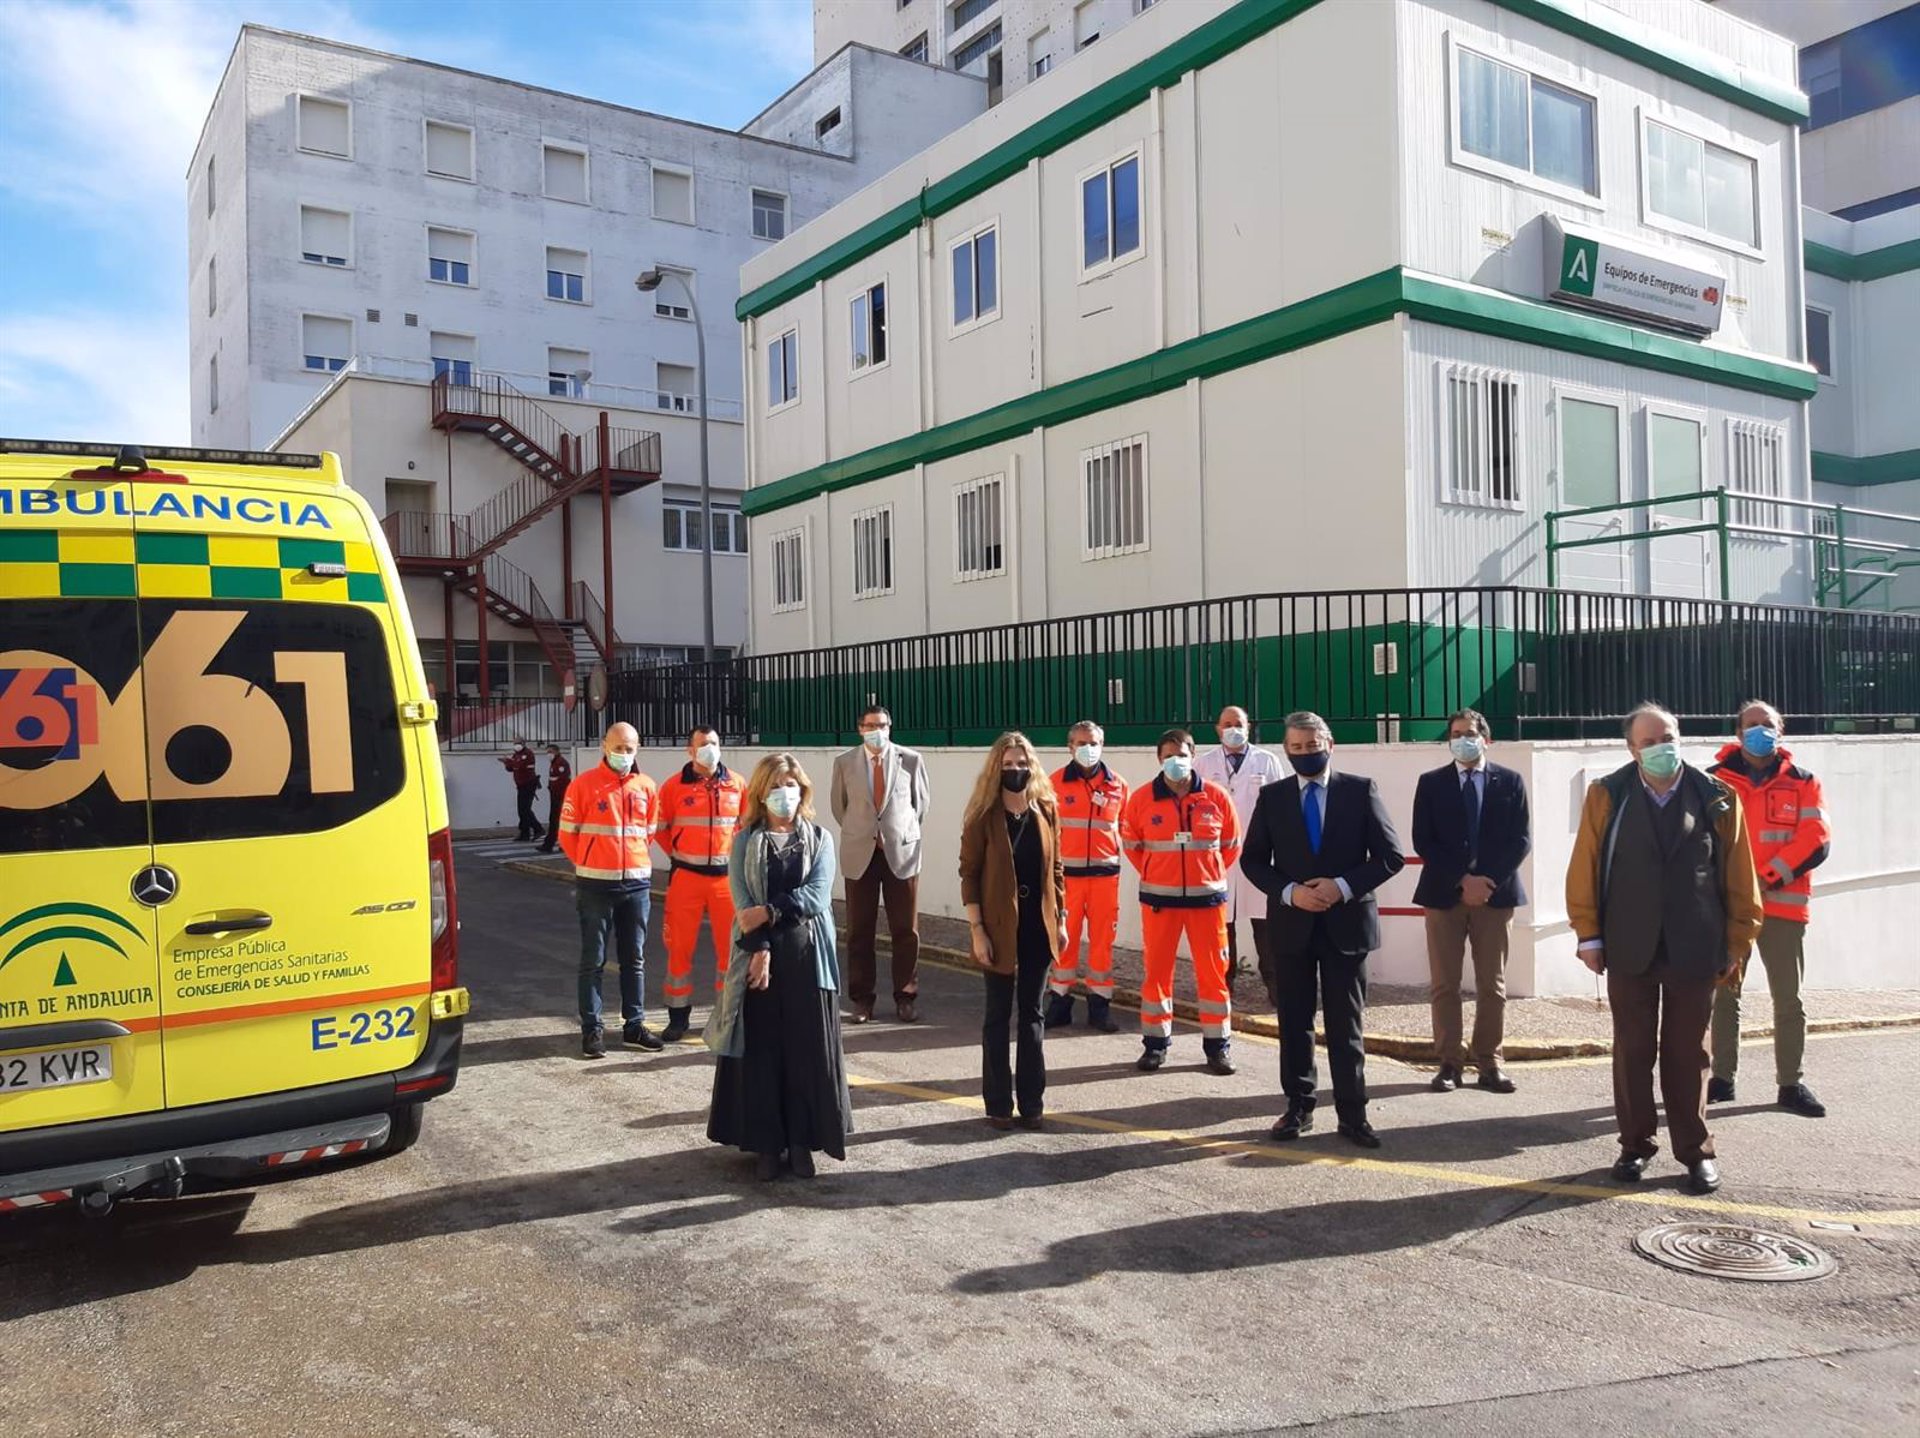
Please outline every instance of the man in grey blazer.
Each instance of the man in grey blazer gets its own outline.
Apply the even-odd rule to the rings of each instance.
[[[835,758],[830,803],[840,834],[840,864],[845,883],[849,937],[847,987],[852,1006],[850,1021],[861,1025],[873,1019],[877,984],[875,941],[879,905],[884,898],[891,942],[891,969],[897,1018],[903,1023],[917,1022],[917,893],[921,859],[922,824],[930,803],[930,787],[922,755],[891,743],[891,716],[885,708],[871,705],[859,718],[860,745]]]

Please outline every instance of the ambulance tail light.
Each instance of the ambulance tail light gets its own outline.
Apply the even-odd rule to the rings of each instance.
[[[436,991],[454,989],[458,982],[457,943],[458,929],[451,829],[442,829],[429,837],[429,868],[431,935],[431,988]]]

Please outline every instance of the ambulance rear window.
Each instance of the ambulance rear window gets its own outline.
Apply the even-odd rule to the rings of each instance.
[[[376,614],[341,603],[33,599],[0,601],[0,628],[7,636],[0,658],[0,854],[206,841],[318,832],[340,826],[394,798],[405,785],[405,760],[385,633]]]

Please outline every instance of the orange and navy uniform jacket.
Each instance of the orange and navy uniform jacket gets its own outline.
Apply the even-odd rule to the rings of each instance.
[[[636,770],[622,777],[602,761],[575,778],[567,790],[560,821],[560,846],[574,865],[577,878],[590,882],[650,883],[652,865],[649,849],[659,810],[659,790],[652,779]]]
[[[1228,791],[1194,776],[1188,794],[1177,797],[1159,774],[1149,785],[1133,793],[1122,810],[1121,847],[1140,875],[1139,894],[1141,904],[1153,908],[1204,908],[1225,905],[1229,894],[1229,873],[1239,857],[1241,840],[1237,817]]]
[[[1119,829],[1128,794],[1128,785],[1103,762],[1087,772],[1076,763],[1070,763],[1050,777],[1057,803],[1060,854],[1067,879],[1119,876],[1120,870]]]
[[[660,791],[660,816],[654,837],[674,868],[708,876],[725,876],[728,871],[730,849],[739,819],[745,786],[737,775],[720,763],[711,775],[703,778],[690,762],[665,781]]]
[[[500,760],[511,776],[518,789],[538,788],[535,755],[529,750],[523,747],[515,749],[511,755]]]
[[[1813,774],[1795,765],[1787,748],[1776,748],[1771,770],[1758,779],[1747,765],[1738,742],[1722,748],[1709,772],[1730,786],[1740,797],[1762,893],[1764,915],[1804,923],[1810,919],[1811,872],[1829,857],[1831,832],[1820,783]]]

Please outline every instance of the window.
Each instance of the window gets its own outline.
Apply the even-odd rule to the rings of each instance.
[[[926,63],[928,57],[928,36],[927,32],[923,32],[899,51],[901,56],[910,60]]]
[[[1137,152],[1114,161],[1082,181],[1083,272],[1097,270],[1141,251],[1140,158]]]
[[[475,135],[470,127],[429,120],[425,122],[424,150],[426,174],[469,182],[474,178],[473,148]]]
[[[590,200],[588,158],[586,151],[547,143],[543,148],[543,193],[546,197],[569,202],[584,204]]]
[[[1044,29],[1029,38],[1028,46],[1030,79],[1037,79],[1051,70],[1053,63],[1051,51],[1051,29]]]
[[[1784,431],[1777,427],[1747,420],[1730,420],[1728,424],[1728,461],[1729,489],[1735,494],[1759,497],[1763,500],[1784,497]],[[1734,524],[1758,527],[1780,527],[1777,506],[1762,502],[1744,502],[1731,506],[1731,519]]]
[[[1083,480],[1083,559],[1093,560],[1141,551],[1148,547],[1148,489],[1145,436],[1137,436],[1082,452],[1081,461]]]
[[[205,173],[206,212],[209,217],[214,214],[216,193],[215,186],[215,160],[210,158],[207,163]]]
[[[304,152],[345,159],[351,157],[351,132],[350,109],[347,103],[303,95],[297,100],[297,148]]]
[[[302,318],[302,349],[305,370],[321,372],[337,372],[344,369],[352,348],[352,325],[350,320],[305,314]]]
[[[1813,365],[1820,376],[1827,379],[1833,379],[1832,344],[1832,315],[1827,311],[1807,306],[1805,313],[1807,344],[1807,361]]]
[[[656,361],[656,404],[661,409],[681,413],[696,412],[697,375],[693,367]]]
[[[963,582],[1000,575],[1005,572],[1004,523],[1003,509],[1005,488],[1004,475],[995,475],[956,486],[954,493],[954,525],[955,579]]]
[[[451,384],[465,387],[473,384],[476,359],[476,340],[471,336],[430,332],[429,348],[435,378],[448,377]]]
[[[851,300],[851,369],[856,373],[885,364],[887,357],[887,329],[886,284],[882,282],[867,288]]]
[[[209,259],[207,270],[207,312],[210,316],[216,313],[217,305],[217,257]]]
[[[1076,53],[1095,43],[1100,37],[1096,6],[1097,0],[1083,0],[1074,10],[1074,40]]]
[[[853,598],[858,599],[890,594],[893,588],[892,505],[884,505],[856,513],[852,520],[853,564]]]
[[[686,299],[693,293],[694,272],[667,265],[656,265],[664,275],[676,278],[680,283],[672,285],[664,283],[653,293],[656,316],[685,321],[691,321],[691,311]]]
[[[1704,425],[1699,419],[1651,408],[1647,409],[1647,448],[1649,468],[1649,498],[1682,497],[1688,501],[1656,505],[1651,518],[1657,522],[1697,522],[1700,517],[1699,495],[1704,482],[1703,449]]]
[[[1687,230],[1724,239],[1746,247],[1758,247],[1756,228],[1756,164],[1752,159],[1649,119],[1645,124],[1645,204],[1650,219],[1656,216]]]
[[[546,251],[546,296],[551,299],[574,303],[587,303],[586,280],[589,256],[584,252],[549,246]]]
[[[1516,376],[1471,366],[1457,365],[1444,368],[1445,412],[1444,499],[1454,504],[1517,508],[1522,506],[1519,470],[1520,383]]]
[[[1599,194],[1594,98],[1455,45],[1457,110],[1456,155],[1473,156],[1500,171],[1533,176],[1550,184],[1590,195]]]
[[[785,237],[787,230],[787,197],[779,193],[756,189],[751,192],[753,235],[757,238],[776,241]]]
[[[948,33],[954,33],[993,8],[999,0],[956,0],[949,9]]]
[[[587,352],[549,345],[547,353],[548,394],[552,397],[580,399],[585,397],[587,383],[591,376],[591,358]]]
[[[668,169],[655,165],[652,171],[652,213],[654,218],[668,222],[692,225],[695,221],[693,176],[690,171]]]
[[[767,350],[769,362],[768,395],[768,407],[771,412],[796,401],[798,396],[797,357],[797,330],[790,330],[771,342]]]
[[[996,317],[998,313],[997,268],[997,226],[989,225],[955,243],[951,250],[953,293],[953,325],[956,330]]]
[[[209,397],[209,412],[217,412],[219,405],[219,378],[217,357],[209,357],[209,385],[208,389]]]
[[[774,612],[786,612],[803,608],[805,604],[804,557],[804,532],[796,528],[774,536],[769,548]]]
[[[427,232],[429,281],[464,286],[471,285],[475,241],[473,233],[430,226]]]
[[[352,218],[348,213],[302,205],[300,211],[301,252],[304,262],[344,268],[350,262]]]
[[[1621,498],[1619,410],[1615,405],[1564,397],[1560,404],[1560,447],[1562,504],[1569,509],[1618,504]]]
[[[675,552],[701,552],[702,510],[698,499],[667,498],[663,500],[663,549]],[[747,550],[745,521],[737,505],[724,505],[716,503],[711,506],[714,540],[713,549],[716,554],[746,554]]]
[[[952,52],[952,68],[963,72],[1000,49],[1002,38],[1002,28],[998,21]]]
[[[836,107],[820,118],[816,123],[816,139],[823,139],[830,133],[840,126],[842,119],[841,110]]]
[[[1920,6],[1909,5],[1834,37],[1808,46],[1800,52],[1800,81],[1811,103],[1806,128],[1810,130],[1891,105],[1920,93]]]

